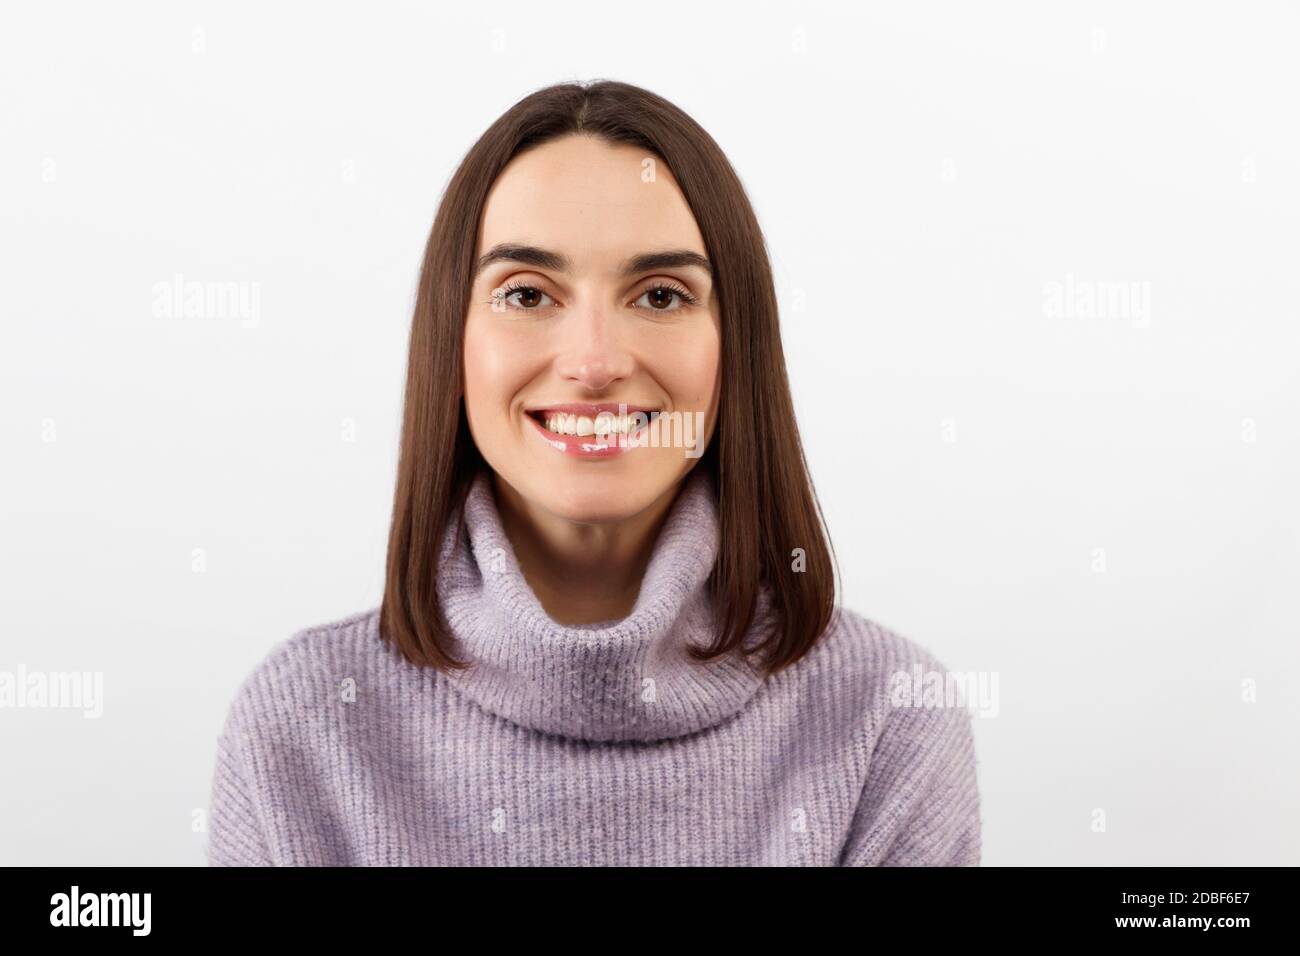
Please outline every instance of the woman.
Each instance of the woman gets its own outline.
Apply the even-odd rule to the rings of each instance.
[[[981,824],[970,719],[963,707],[901,706],[890,690],[896,675],[943,669],[924,649],[836,605],[831,556],[796,429],[779,337],[777,307],[761,232],[738,178],[711,137],[673,104],[630,84],[557,85],[527,96],[496,121],[468,153],[447,188],[426,249],[412,327],[403,434],[382,607],[299,633],[278,645],[240,688],[221,734],[210,812],[211,865],[977,865]]]

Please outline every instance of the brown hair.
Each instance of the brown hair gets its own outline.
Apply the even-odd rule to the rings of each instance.
[[[467,153],[448,184],[426,246],[412,322],[402,435],[379,632],[412,662],[444,669],[468,666],[451,655],[454,642],[438,600],[435,581],[443,529],[458,514],[474,472],[486,465],[471,438],[464,408],[462,385],[463,331],[473,282],[479,220],[491,186],[508,162],[523,151],[566,134],[583,133],[643,149],[667,163],[694,215],[711,261],[721,308],[721,393],[714,439],[695,467],[710,469],[718,494],[720,527],[719,556],[708,582],[718,618],[714,645],[691,653],[707,660],[744,647],[759,653],[769,674],[788,666],[808,652],[828,626],[835,607],[835,581],[830,544],[798,434],[779,334],[777,303],[763,236],[740,180],[714,139],[682,110],[651,92],[619,81],[552,85],[524,97],[493,123]],[[769,588],[771,614],[762,643],[751,649],[746,634],[756,624],[758,587]],[[792,571],[792,552],[802,548],[805,568]]]

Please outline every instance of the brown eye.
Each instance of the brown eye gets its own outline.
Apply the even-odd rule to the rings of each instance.
[[[546,293],[535,287],[520,284],[505,287],[497,290],[493,296],[494,309],[500,302],[500,309],[536,310],[548,304],[555,304]]]
[[[684,289],[673,285],[661,285],[653,286],[645,290],[638,298],[635,304],[639,307],[661,312],[678,311],[688,305],[697,305],[698,299]]]

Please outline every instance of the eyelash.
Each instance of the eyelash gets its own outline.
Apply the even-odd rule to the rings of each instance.
[[[700,304],[698,298],[684,288],[674,283],[661,281],[642,289],[637,298],[652,292],[665,291],[678,295],[685,304],[692,306]],[[515,292],[527,290],[547,294],[539,288],[526,282],[511,282],[501,289],[494,292],[489,304],[500,301],[505,301]],[[668,313],[681,310],[679,307],[668,309],[648,309],[647,311]],[[522,311],[540,311],[539,307],[530,308],[519,306],[510,307]]]

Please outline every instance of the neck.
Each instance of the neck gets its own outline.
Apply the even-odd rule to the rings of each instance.
[[[679,490],[676,485],[641,512],[617,522],[587,523],[562,518],[523,498],[512,486],[494,475],[493,489],[502,527],[511,544],[524,577],[546,613],[559,624],[576,625],[618,620],[627,617],[635,606],[655,542]]]
[[[631,612],[619,617],[612,604],[582,609],[603,621],[565,624],[553,619],[528,581],[504,527],[490,475],[481,470],[468,486],[460,519],[449,521],[443,533],[437,582],[438,596],[455,644],[455,655],[470,666],[445,673],[451,687],[483,709],[527,729],[589,741],[663,740],[699,731],[735,715],[764,683],[763,673],[741,652],[698,661],[690,651],[707,649],[716,639],[717,608],[708,583],[718,555],[720,535],[713,477],[696,467],[673,493],[666,517],[661,519]],[[518,540],[535,547],[534,577],[551,582],[556,592],[576,592],[572,577],[561,587],[560,572],[536,571],[542,545],[569,544],[567,567],[594,578],[605,572],[573,544],[589,532],[572,530],[558,536],[542,533],[554,516],[543,515],[537,526],[517,521]],[[632,580],[640,537],[656,520],[639,514],[631,524],[618,523],[594,539],[623,558],[622,581]],[[766,598],[757,611],[752,635],[745,635],[746,650],[767,626]]]

